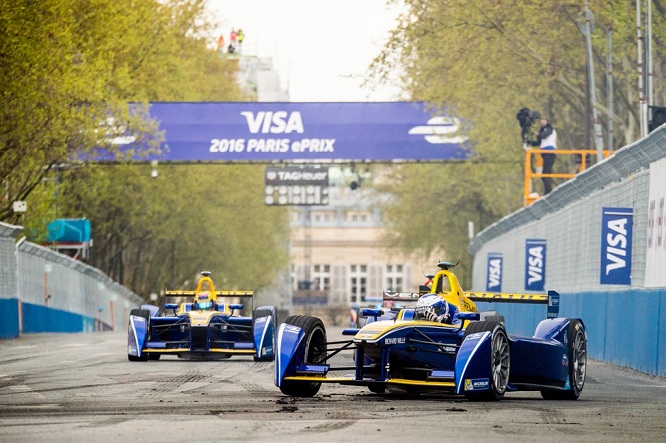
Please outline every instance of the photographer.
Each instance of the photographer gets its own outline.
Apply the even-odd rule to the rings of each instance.
[[[521,108],[517,113],[516,117],[519,122],[521,129],[521,139],[523,143],[525,149],[527,149],[527,145],[531,143],[530,137],[531,135],[531,129],[533,122],[540,118],[540,115],[538,111],[532,111],[528,108]]]
[[[533,146],[538,147],[543,151],[556,150],[557,148],[557,133],[548,120],[542,119],[540,122],[540,127],[539,131],[535,132],[536,140],[529,143]],[[546,175],[551,174],[556,157],[556,153],[543,153],[542,151],[541,156],[543,161],[543,167],[542,174]],[[544,188],[544,195],[548,194],[552,190],[554,181],[551,177],[543,176],[542,180]]]

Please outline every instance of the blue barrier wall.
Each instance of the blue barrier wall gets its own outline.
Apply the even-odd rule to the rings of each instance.
[[[82,315],[48,307],[27,303],[23,303],[22,307],[23,315],[23,333],[59,333],[90,332],[96,330],[96,320]]]
[[[15,338],[19,337],[19,328],[18,299],[0,299],[0,339]]]
[[[658,351],[666,346],[666,290],[627,290],[621,291],[585,292],[572,294],[562,293],[560,300],[560,317],[581,318],[587,327],[588,337],[588,357],[630,368],[653,375],[666,377],[666,354]],[[510,334],[532,336],[536,327],[541,320],[546,318],[546,305],[538,305],[495,303],[484,303],[476,303],[479,310],[495,310],[505,317],[507,330]]]

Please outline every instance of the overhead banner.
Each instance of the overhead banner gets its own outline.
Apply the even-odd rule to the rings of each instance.
[[[544,291],[546,267],[546,240],[542,239],[526,239],[525,254],[525,289],[529,291]]]
[[[632,258],[631,260],[632,242],[633,212],[632,208],[602,208],[602,215],[600,284],[608,284],[631,285],[631,272]]]
[[[648,213],[647,230],[646,265],[644,287],[666,287],[666,243],[666,231],[665,227],[666,217],[666,158],[650,163],[650,179]]]
[[[296,161],[319,162],[346,161],[425,161],[464,160],[470,156],[468,138],[461,133],[460,121],[452,116],[433,115],[424,102],[315,103],[277,102],[272,103],[240,102],[154,102],[149,105],[148,115],[157,122],[165,138],[161,154],[136,159],[142,161],[157,160],[167,162],[263,162]],[[129,136],[119,138],[117,143],[133,149],[142,147]],[[109,156],[100,156],[96,160],[114,160]]]
[[[502,275],[503,257],[501,253],[488,253],[487,267],[486,292],[501,292],[502,284]]]

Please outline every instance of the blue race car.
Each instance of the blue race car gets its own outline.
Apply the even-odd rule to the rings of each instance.
[[[352,339],[327,343],[326,328],[319,318],[307,316],[291,316],[281,326],[278,333],[275,383],[286,396],[311,397],[317,394],[322,383],[364,386],[374,393],[394,392],[407,393],[440,392],[465,396],[468,400],[501,400],[507,391],[539,391],[545,399],[577,399],[584,387],[587,356],[587,333],[582,319],[559,318],[559,294],[554,291],[544,294],[495,294],[464,292],[450,269],[454,264],[441,261],[429,292],[403,295],[388,294],[394,300],[416,299],[416,307],[404,309],[387,319],[381,309],[365,309],[363,313],[370,318],[363,328],[344,329],[343,335]],[[479,312],[473,300],[548,304],[548,318],[540,322],[532,337],[507,335],[502,317],[495,311]],[[353,352],[354,366],[336,367],[332,364],[335,355],[342,352]]]
[[[157,360],[163,355],[175,355],[179,357],[228,359],[233,355],[252,355],[255,361],[273,361],[275,357],[275,333],[277,320],[276,311],[272,305],[253,308],[251,318],[239,315],[243,308],[243,303],[224,303],[223,299],[250,298],[254,295],[253,291],[216,291],[209,272],[201,272],[202,276],[195,291],[187,290],[167,290],[164,297],[190,297],[190,301],[179,303],[165,303],[163,315],[157,306],[143,305],[138,309],[132,309],[130,313],[128,332],[128,360],[135,361]]]

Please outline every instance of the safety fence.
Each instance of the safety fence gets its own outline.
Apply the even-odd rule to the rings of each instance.
[[[142,304],[142,298],[116,282],[99,270],[63,254],[19,238],[22,227],[0,223],[0,311],[2,315],[0,326],[0,338],[16,338],[22,333],[62,332],[83,332],[103,330],[120,330],[126,326],[130,309]]]
[[[473,290],[495,292],[544,292],[549,289],[560,291],[561,316],[582,318],[588,328],[590,357],[633,368],[653,375],[666,376],[666,275],[666,126],[662,126],[647,137],[619,150],[613,155],[556,187],[550,194],[507,216],[480,232],[471,242],[468,249],[473,256]],[[504,313],[509,332],[530,336],[539,320],[545,318],[545,308],[522,305],[503,306],[495,303],[493,308]]]

